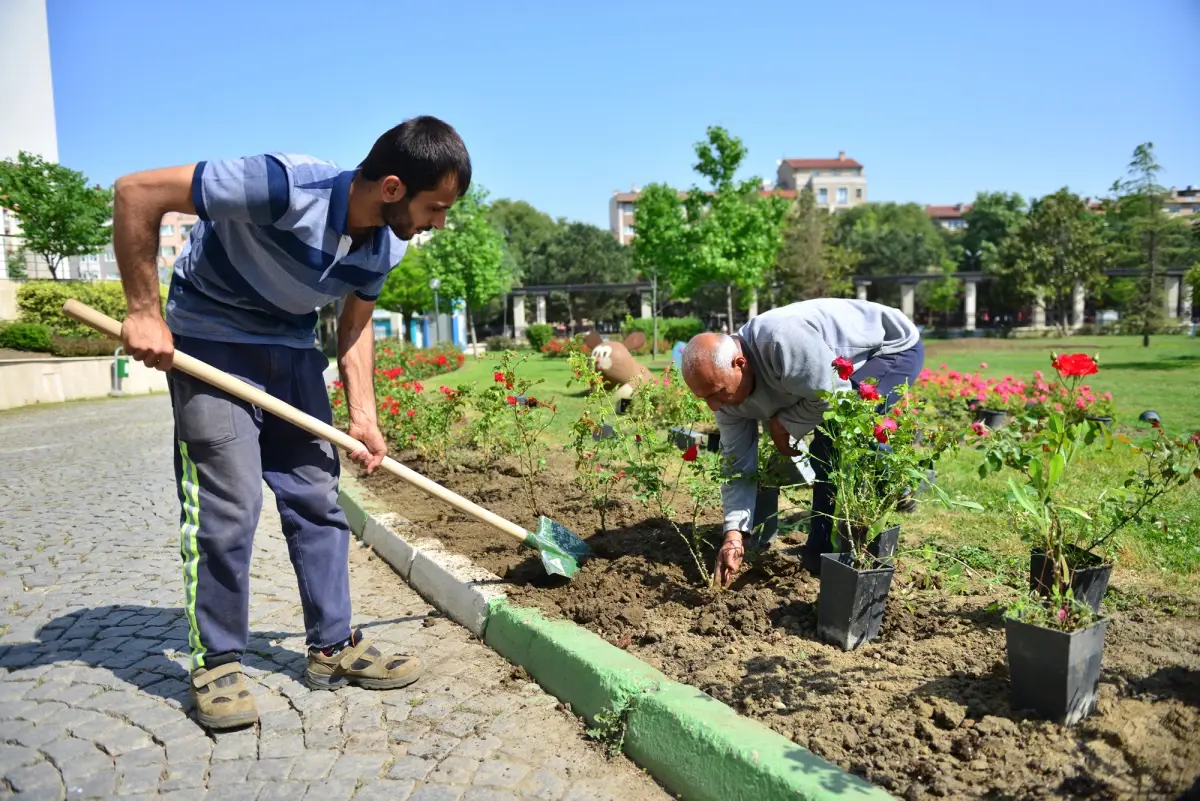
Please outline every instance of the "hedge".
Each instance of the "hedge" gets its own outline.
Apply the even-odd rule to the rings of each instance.
[[[526,328],[525,333],[526,338],[532,348],[537,351],[542,351],[545,346],[550,342],[553,337],[553,330],[550,325],[542,323],[530,325]]]
[[[686,342],[696,335],[704,331],[705,327],[702,321],[695,317],[683,317],[679,318],[658,318],[659,337],[671,343]],[[622,334],[626,336],[634,332],[640,332],[644,334],[649,342],[653,335],[654,322],[653,318],[635,318],[627,316],[622,326]]]
[[[0,347],[13,350],[36,352],[49,352],[51,345],[51,337],[49,329],[45,326],[36,323],[16,322],[0,328]]]
[[[22,322],[45,325],[53,336],[99,338],[103,336],[91,328],[63,315],[61,309],[67,299],[75,299],[117,320],[123,320],[126,314],[126,301],[121,283],[117,281],[89,282],[55,281],[30,281],[23,284],[17,291],[17,303]],[[167,288],[160,285],[160,296],[165,306]]]

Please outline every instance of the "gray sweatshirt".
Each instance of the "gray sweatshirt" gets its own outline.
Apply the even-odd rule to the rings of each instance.
[[[720,431],[723,456],[733,456],[733,469],[740,473],[756,471],[759,424],[776,416],[797,441],[811,432],[821,421],[826,406],[816,393],[848,388],[849,382],[839,378],[831,364],[837,356],[847,358],[858,369],[870,358],[901,352],[917,344],[920,335],[914,324],[898,309],[871,302],[845,299],[813,299],[774,309],[755,317],[737,332],[744,354],[754,367],[754,388],[742,405],[722,407],[715,415]],[[725,529],[749,532],[753,516],[756,486],[748,479],[730,479],[722,488]]]

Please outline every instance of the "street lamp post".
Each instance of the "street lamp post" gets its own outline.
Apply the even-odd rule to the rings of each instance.
[[[438,289],[440,285],[439,279],[435,277],[430,279],[429,285],[434,294],[435,302],[435,343],[440,342],[440,321],[439,304]]]

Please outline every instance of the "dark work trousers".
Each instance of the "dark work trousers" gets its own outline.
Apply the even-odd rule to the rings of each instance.
[[[344,642],[350,635],[351,610],[348,569],[349,527],[338,502],[339,459],[333,445],[189,375],[176,371],[168,375],[175,425],[175,470],[180,507],[180,540],[192,670],[242,659],[249,632],[250,570],[253,540],[262,508],[264,480],[273,492],[297,580],[309,647],[323,648]],[[323,376],[329,360],[320,351],[282,346],[232,344],[176,336],[176,348],[266,392],[329,424],[332,416]]]
[[[829,463],[831,456],[831,440],[819,429],[813,436],[810,462],[815,473],[813,488],[813,504],[808,538],[804,552],[804,562],[811,572],[819,572],[821,554],[833,552],[832,533],[835,505],[835,488],[828,480]],[[903,352],[870,359],[850,377],[850,383],[856,389],[867,378],[877,379],[877,388],[883,399],[878,408],[880,412],[887,410],[898,400],[897,388],[906,384],[913,386],[924,365],[924,345],[919,339],[917,344]]]

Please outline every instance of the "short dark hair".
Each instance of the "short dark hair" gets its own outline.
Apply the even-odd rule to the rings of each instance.
[[[431,116],[418,116],[401,123],[379,137],[366,158],[359,166],[362,176],[368,180],[377,181],[389,175],[395,175],[405,184],[407,196],[434,189],[449,175],[455,176],[458,195],[462,196],[468,191],[471,180],[471,161],[465,145],[455,129],[446,122]]]

